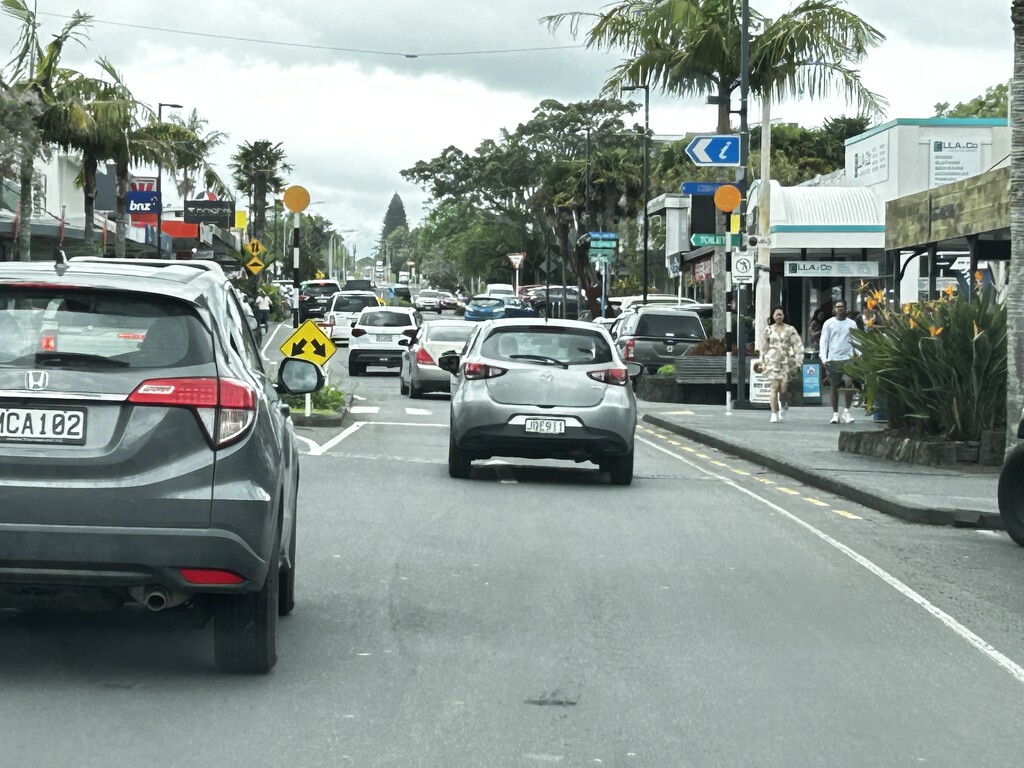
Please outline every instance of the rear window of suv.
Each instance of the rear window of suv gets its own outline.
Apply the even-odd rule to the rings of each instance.
[[[414,325],[413,318],[408,314],[403,312],[383,311],[378,312],[364,312],[359,319],[357,324],[368,327],[406,327]]]
[[[198,365],[212,362],[214,353],[209,333],[187,304],[159,296],[95,290],[67,290],[4,286],[0,291],[0,367],[19,367],[24,366],[94,368],[159,368]]]
[[[357,312],[367,307],[378,306],[379,304],[375,296],[336,296],[331,311],[338,312]]]
[[[302,293],[309,296],[324,296],[333,294],[340,291],[340,287],[335,283],[323,283],[319,284],[308,284],[302,289]]]
[[[584,329],[575,329],[548,327],[517,326],[513,328],[495,330],[481,345],[480,354],[484,357],[522,362],[537,362],[543,364],[586,365],[598,363],[610,363],[613,359],[611,347],[601,334]]]
[[[704,329],[698,317],[690,315],[644,313],[638,320],[636,330],[637,336],[673,336],[677,338],[692,339],[705,339]]]

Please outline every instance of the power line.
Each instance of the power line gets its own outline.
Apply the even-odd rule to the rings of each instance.
[[[166,28],[146,25],[112,21],[92,18],[91,23],[172,34],[230,41],[346,53],[352,53],[413,59],[418,58],[488,55],[512,53],[550,51],[583,48],[583,45],[571,45],[536,47],[480,50],[452,51],[415,53],[342,47],[280,41]],[[67,15],[39,11],[38,15],[66,19],[73,18]]]

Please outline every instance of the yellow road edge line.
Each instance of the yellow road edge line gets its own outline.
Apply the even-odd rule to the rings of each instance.
[[[748,476],[750,475],[750,473],[744,470],[734,468],[733,467],[731,471],[739,475]]]
[[[799,495],[799,492],[794,490],[779,486],[778,490],[784,493],[791,495]]]
[[[773,485],[776,483],[772,480],[763,478],[756,478],[758,481],[768,485]]]
[[[713,461],[709,462],[717,466],[724,467],[728,467],[727,463],[716,460],[711,460]]]
[[[830,506],[828,504],[812,497],[803,497],[805,501],[806,501],[817,506],[826,507]]]
[[[695,455],[701,458],[708,459],[710,459],[710,456],[702,453],[696,452],[695,451]]]
[[[863,518],[861,517],[846,511],[833,509],[832,511],[836,514],[852,520],[863,520]]]

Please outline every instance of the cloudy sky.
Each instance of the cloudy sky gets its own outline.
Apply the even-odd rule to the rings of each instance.
[[[329,217],[362,257],[371,252],[392,194],[400,194],[412,226],[421,219],[427,195],[401,178],[399,171],[455,145],[467,151],[530,118],[532,109],[546,97],[566,102],[595,98],[608,72],[622,55],[585,50],[564,26],[554,35],[539,21],[542,16],[569,11],[599,11],[608,0],[353,0],[177,0],[170,2],[107,0],[37,0],[44,40],[77,8],[94,16],[86,46],[68,48],[64,61],[79,70],[98,73],[93,61],[103,55],[113,62],[139,101],[183,104],[185,113],[194,108],[230,138],[216,160],[226,178],[229,154],[242,142],[264,139],[282,143],[295,169],[288,181],[306,186],[316,204],[309,210]],[[863,82],[889,100],[888,118],[932,116],[935,103],[965,101],[1011,76],[1012,42],[1008,0],[849,0],[845,5],[884,33],[888,40],[862,65]],[[650,124],[656,134],[713,130],[716,118],[713,106],[652,95]],[[772,116],[809,126],[820,125],[825,118],[855,111],[839,100],[791,102],[773,106]],[[788,0],[752,0],[753,7],[771,18],[795,5]],[[9,50],[16,40],[16,23],[0,15],[0,53]],[[759,120],[757,103],[751,106],[751,121]]]

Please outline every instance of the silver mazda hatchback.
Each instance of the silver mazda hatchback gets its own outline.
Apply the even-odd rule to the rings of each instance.
[[[437,364],[454,375],[450,415],[449,472],[452,477],[469,478],[472,460],[503,456],[591,461],[610,474],[613,484],[626,485],[632,482],[636,405],[629,377],[639,375],[641,366],[623,364],[606,329],[581,321],[525,318],[484,322],[467,341],[463,354],[444,354]]]
[[[215,663],[226,671],[266,673],[275,664],[277,618],[293,610],[298,459],[289,412],[280,394],[313,392],[324,384],[323,372],[313,363],[292,358],[281,363],[276,386],[268,376],[245,313],[221,270],[166,262],[161,266],[89,259],[62,264],[0,263],[0,608],[95,609],[134,603],[155,611],[178,607],[215,620]]]

